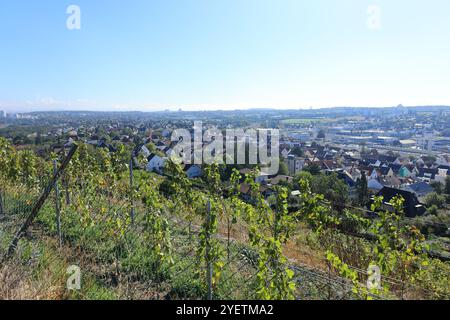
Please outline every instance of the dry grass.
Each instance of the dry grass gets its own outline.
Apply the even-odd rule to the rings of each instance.
[[[326,256],[315,248],[311,248],[306,238],[309,233],[311,232],[309,228],[302,223],[298,223],[297,228],[293,234],[293,237],[284,245],[283,250],[284,255],[293,263],[306,265],[312,268],[323,270],[327,270],[327,266],[324,257]],[[239,220],[239,223],[233,225],[230,234],[230,240],[233,242],[244,243],[248,243],[248,228],[242,220]],[[218,233],[220,238],[224,240],[228,239],[227,220],[220,216],[219,220]]]
[[[65,271],[66,261],[62,252],[57,249],[55,240],[50,238],[45,238],[40,241],[31,244],[31,255],[24,254],[25,249],[19,246],[15,255],[0,267],[0,300],[60,300],[66,297],[65,285],[66,277]]]
[[[283,250],[284,255],[290,260],[296,264],[305,265],[319,270],[326,271],[327,269],[325,254],[316,248],[312,248],[308,243],[307,238],[308,234],[312,231],[300,223],[297,228],[294,234],[294,237],[285,244]]]
[[[64,298],[64,288],[61,286],[59,281],[55,282],[53,272],[51,268],[45,270],[37,277],[33,277],[33,271],[14,261],[10,261],[0,269],[0,300],[58,300]]]

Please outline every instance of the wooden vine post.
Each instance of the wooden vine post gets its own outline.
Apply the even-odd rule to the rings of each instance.
[[[76,151],[78,147],[76,144],[74,144],[58,170],[54,174],[51,180],[48,184],[36,203],[35,204],[30,214],[22,225],[17,232],[10,244],[7,252],[3,259],[2,263],[3,262],[9,259],[15,251],[19,240],[27,231],[37,216],[40,210],[45,203],[47,199],[61,175],[65,170]]]

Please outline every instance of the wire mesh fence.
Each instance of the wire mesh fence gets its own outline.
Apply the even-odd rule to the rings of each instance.
[[[163,216],[167,220],[171,246],[170,257],[172,261],[160,265],[151,257],[152,247],[159,244],[150,243],[145,235],[144,227],[147,208],[141,204],[135,203],[133,210],[136,219],[134,224],[130,223],[131,202],[127,198],[111,196],[110,189],[97,189],[89,204],[85,202],[86,196],[81,189],[70,189],[70,205],[66,200],[66,192],[60,193],[58,199],[54,191],[42,209],[35,227],[31,232],[39,232],[39,237],[46,236],[58,238],[58,229],[57,210],[60,210],[60,220],[62,244],[70,252],[67,263],[79,266],[84,273],[101,281],[105,285],[115,288],[122,299],[206,299],[208,282],[206,274],[200,269],[207,269],[204,262],[199,263],[196,251],[199,240],[200,220],[188,222],[183,216],[171,216],[170,210],[165,210]],[[230,245],[226,235],[215,234],[214,238],[218,240],[224,254],[221,275],[213,289],[213,299],[256,299],[255,280],[257,274],[257,254],[246,244],[233,240]],[[303,267],[295,266],[296,299],[347,299],[352,297],[352,286],[345,280]],[[10,242],[13,233],[30,213],[39,193],[39,188],[18,190],[3,183],[0,191],[3,211],[2,221],[3,231],[10,236],[1,240],[4,244]],[[81,292],[76,293],[78,298],[89,298]],[[44,178],[42,186],[50,179]],[[83,204],[78,202],[83,198]]]
[[[161,203],[157,208],[132,195],[139,190],[139,186],[133,186],[133,179],[122,185],[96,181],[95,177],[74,179],[62,174],[39,213],[36,221],[25,236],[29,238],[55,238],[54,249],[61,254],[45,254],[40,250],[29,253],[28,260],[34,259],[36,254],[44,258],[43,265],[55,265],[60,263],[64,266],[76,265],[82,270],[85,285],[109,288],[95,295],[83,289],[71,293],[70,298],[173,299],[257,299],[258,253],[253,250],[246,237],[230,227],[229,221],[220,218],[217,233],[212,235],[211,241],[215,241],[221,253],[214,261],[199,256],[202,227],[208,215],[192,217],[178,205],[175,198],[164,203],[162,194],[155,190],[154,196],[161,197]],[[39,197],[51,182],[55,168],[50,166],[32,186],[1,181],[0,190],[1,247],[3,252],[15,233],[31,213]],[[364,298],[354,291],[354,284],[332,272],[326,272],[303,265],[291,264],[285,267],[294,271],[295,299],[327,299],[332,300]],[[220,277],[213,279],[208,269],[220,259]],[[27,242],[19,242],[17,253],[22,256],[27,250]],[[149,228],[150,220],[151,227],[158,226],[156,239]],[[362,283],[367,277],[367,273],[359,269]],[[381,295],[371,295],[375,299],[387,299]],[[63,283],[59,290],[66,290]]]

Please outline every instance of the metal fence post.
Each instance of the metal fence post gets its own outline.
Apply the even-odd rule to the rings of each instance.
[[[71,203],[70,199],[69,184],[69,175],[66,173],[64,173],[61,178],[61,181],[64,189],[65,197],[65,202],[66,206],[69,206]],[[64,156],[67,156],[66,151],[64,148]]]
[[[132,157],[131,155],[129,168],[130,172],[130,190],[131,208],[131,221],[133,225],[135,222],[135,215],[134,204],[134,200],[133,177],[133,155]]]
[[[0,216],[4,215],[3,200],[3,195],[2,197],[3,189],[0,189]]]
[[[64,175],[62,181],[62,182],[64,186],[65,198],[65,202],[66,206],[68,206],[70,205],[70,201],[69,186],[68,179],[69,179],[67,175]]]
[[[276,189],[276,208],[274,212],[274,218],[273,233],[274,239],[277,239],[278,237],[278,228],[279,210],[279,191],[280,190]]]
[[[54,186],[56,200],[55,201],[56,221],[57,232],[58,234],[59,246],[62,247],[62,239],[61,226],[60,205],[60,196],[58,184],[58,183],[57,179]],[[57,161],[53,159],[53,174],[56,175],[57,171]]]
[[[213,272],[212,267],[212,263],[210,257],[210,230],[209,232],[211,221],[211,204],[210,200],[208,200],[207,205],[207,222],[206,243],[206,257],[207,279],[207,300],[213,300],[212,280]]]
[[[328,300],[332,300],[331,283],[331,263],[329,262],[327,262],[328,275],[327,284],[327,292],[328,296],[327,298]],[[342,290],[345,292],[345,289]]]

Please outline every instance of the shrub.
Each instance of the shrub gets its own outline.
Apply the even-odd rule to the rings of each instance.
[[[432,192],[426,196],[425,199],[425,203],[427,207],[430,207],[434,205],[439,208],[442,208],[444,204],[446,201],[445,197],[436,193],[437,192]]]
[[[427,210],[427,214],[432,215],[437,215],[438,211],[438,207],[437,206],[433,204],[433,205],[430,206]]]

